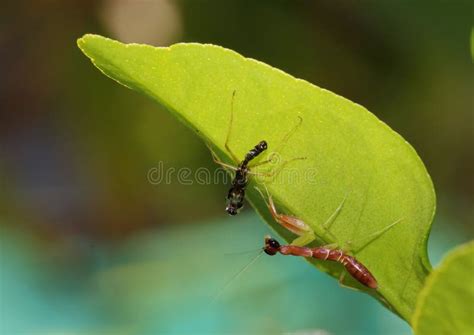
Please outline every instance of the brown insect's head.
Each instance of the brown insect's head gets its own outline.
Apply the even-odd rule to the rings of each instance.
[[[265,239],[265,245],[263,249],[264,252],[269,255],[274,255],[279,251],[280,247],[280,243],[275,239],[269,236],[266,236]]]

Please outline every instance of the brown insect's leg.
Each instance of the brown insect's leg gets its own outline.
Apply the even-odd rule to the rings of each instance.
[[[361,291],[361,290],[353,286],[348,285],[344,283],[344,279],[346,275],[346,273],[343,269],[339,278],[339,284],[341,287],[351,289],[357,291]]]

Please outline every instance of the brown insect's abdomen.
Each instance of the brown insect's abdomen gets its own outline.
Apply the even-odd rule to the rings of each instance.
[[[357,280],[364,285],[371,288],[376,289],[378,286],[377,282],[373,275],[369,271],[367,268],[360,263],[354,258],[350,256],[346,255],[343,260],[341,260],[348,272]]]

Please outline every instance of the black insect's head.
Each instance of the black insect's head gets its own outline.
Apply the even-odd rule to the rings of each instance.
[[[280,245],[278,241],[273,238],[269,236],[266,236],[265,239],[265,245],[263,249],[264,252],[269,255],[274,255],[279,251],[280,247]]]
[[[238,207],[231,203],[226,206],[226,211],[229,215],[234,216],[238,214],[239,212],[239,208],[236,208]]]
[[[241,201],[232,201],[236,199],[230,199],[226,207],[226,211],[229,215],[234,216],[238,214],[243,206],[243,202]]]
[[[233,216],[238,214],[243,205],[245,195],[245,191],[243,188],[237,187],[232,187],[229,191],[227,197],[227,202],[226,211],[228,214]]]

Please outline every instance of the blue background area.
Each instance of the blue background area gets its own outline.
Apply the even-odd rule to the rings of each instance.
[[[337,281],[317,270],[300,258],[280,256],[270,257],[264,254],[238,277],[234,276],[260,252],[254,247],[262,245],[264,234],[271,233],[256,215],[243,214],[239,217],[197,225],[195,229],[179,226],[134,236],[110,254],[99,247],[93,249],[95,259],[102,259],[86,274],[56,274],[52,260],[38,254],[38,247],[14,238],[14,233],[3,231],[1,260],[2,334],[71,332],[75,334],[101,334],[107,332],[133,334],[223,334],[271,334],[320,329],[332,334],[410,334],[409,326],[370,297],[360,292],[340,287]],[[435,230],[430,249],[432,255],[439,255],[465,238],[451,234],[440,233]],[[435,263],[439,261],[439,256],[434,256]]]

